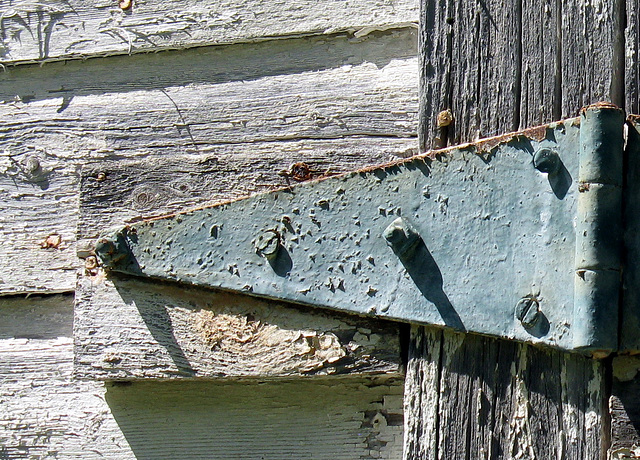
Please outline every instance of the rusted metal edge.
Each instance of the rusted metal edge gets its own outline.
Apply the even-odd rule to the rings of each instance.
[[[365,173],[380,169],[391,168],[422,159],[426,161],[439,161],[450,152],[463,150],[472,152],[481,157],[487,157],[497,150],[502,145],[524,139],[528,139],[540,142],[547,136],[548,131],[564,125],[580,125],[580,117],[576,117],[528,128],[513,132],[481,139],[471,142],[429,151],[393,161],[369,166],[351,171],[333,175],[327,175],[303,181],[299,181],[295,184],[274,188],[254,194],[249,196],[258,196],[283,191],[293,191],[298,187],[308,184],[317,183],[327,180],[356,174]],[[154,215],[150,215],[143,218],[130,221],[129,223],[147,222],[188,213],[195,211],[227,205],[246,199],[248,197],[238,197],[228,200],[222,200],[212,204],[192,207],[177,212]]]

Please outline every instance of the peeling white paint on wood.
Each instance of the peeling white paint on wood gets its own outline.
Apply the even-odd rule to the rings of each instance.
[[[100,271],[95,277],[83,279],[79,285],[76,301],[74,331],[76,358],[76,377],[87,379],[163,379],[179,377],[271,377],[368,373],[401,375],[399,329],[397,324],[344,315],[337,315],[317,309],[303,308],[295,309],[273,301],[267,302],[244,296],[236,296],[183,286],[166,286],[162,284],[114,278],[108,282]]]
[[[383,30],[418,22],[418,3],[414,0],[371,0],[364,2],[297,0],[292,2],[236,1],[204,1],[190,0],[177,3],[157,2],[146,0],[131,0],[131,9],[122,10],[117,0],[90,1],[82,0],[36,2],[4,0],[0,4],[0,54],[2,63],[40,62],[53,60],[81,58],[209,45],[256,41],[276,38],[350,31],[361,35],[377,30]]]
[[[19,72],[10,73],[5,92],[6,102],[0,106],[0,189],[4,192],[0,200],[7,211],[0,216],[0,292],[68,292],[74,290],[76,270],[81,264],[75,256],[75,237],[78,215],[79,168],[85,164],[103,165],[108,178],[110,168],[128,158],[181,155],[194,164],[208,165],[207,187],[182,193],[174,207],[232,198],[286,184],[278,173],[296,161],[306,161],[318,174],[337,173],[388,161],[415,153],[417,98],[416,59],[410,58],[385,61],[383,67],[370,63],[274,76],[270,75],[240,82],[225,77],[222,82],[185,84],[177,69],[165,74],[167,87],[146,89],[110,88],[108,78],[93,80],[91,66],[83,73],[73,66],[68,88],[71,96],[56,97],[56,89],[63,85],[65,67],[34,69],[34,76]],[[94,228],[103,229],[114,213],[122,217],[122,209],[111,203],[98,213]],[[128,203],[127,218],[140,217],[151,207]],[[29,174],[28,163],[37,158],[41,169],[36,177]],[[199,61],[201,74],[212,67],[207,53]],[[379,46],[374,36],[351,46]],[[33,97],[26,103],[7,96],[15,92]],[[49,236],[60,237],[60,244],[52,246],[44,243]],[[241,62],[232,59],[226,63],[227,74]],[[413,39],[401,34],[402,41],[409,47]],[[337,39],[343,49],[346,43]],[[96,61],[96,67],[107,65]]]
[[[402,446],[402,379],[382,376],[375,379],[352,376],[289,380],[226,380],[171,383],[167,382],[104,384],[94,381],[79,380],[73,377],[72,296],[17,297],[0,299],[0,457],[10,459],[44,459],[65,458],[132,460],[167,458],[252,458],[278,459],[292,455],[325,459],[381,458],[400,459]],[[291,321],[305,323],[307,336],[313,333],[312,322],[307,322],[299,311]],[[338,325],[335,319],[326,317],[318,323]]]

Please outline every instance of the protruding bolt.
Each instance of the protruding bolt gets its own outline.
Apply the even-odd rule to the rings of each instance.
[[[24,165],[26,173],[31,176],[37,176],[41,171],[41,166],[40,162],[38,158],[34,156],[29,156],[26,160]]]
[[[440,112],[437,117],[437,126],[441,128],[444,127],[449,126],[453,121],[453,114],[451,110],[447,109]]]
[[[254,244],[257,253],[263,256],[268,259],[273,259],[277,257],[278,251],[280,247],[280,234],[275,230],[267,230],[257,237]]]
[[[402,257],[407,256],[413,251],[420,240],[420,236],[414,227],[406,220],[401,217],[399,217],[392,222],[383,232],[383,236],[386,240],[388,245],[392,248],[397,255]]]
[[[102,237],[95,243],[95,253],[100,259],[104,268],[112,268],[119,262],[126,258],[129,254],[129,250],[123,237],[119,234],[114,237]]]
[[[542,314],[539,308],[539,303],[536,297],[530,296],[521,299],[517,304],[515,310],[515,316],[525,328],[533,328],[538,322]]]
[[[93,270],[97,268],[98,264],[96,256],[90,255],[85,260],[85,269],[89,271]]]
[[[558,153],[554,150],[547,148],[543,148],[534,153],[533,159],[533,163],[535,168],[540,171],[551,175],[557,173],[560,167],[561,162]]]

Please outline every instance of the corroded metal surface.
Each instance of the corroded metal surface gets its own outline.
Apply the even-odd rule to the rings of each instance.
[[[617,301],[619,270],[619,235],[608,235],[616,241],[588,254],[589,247],[601,247],[592,238],[606,238],[602,219],[590,211],[602,210],[614,233],[620,231],[619,161],[622,155],[622,111],[606,107],[593,107],[582,114],[582,119],[573,119],[536,129],[531,137],[520,133],[421,156],[398,163],[313,182],[209,208],[195,210],[130,225],[98,241],[96,250],[106,268],[114,271],[236,291],[402,321],[436,325],[563,348],[607,352],[616,348],[617,309],[603,311]],[[588,126],[591,134],[581,133]]]

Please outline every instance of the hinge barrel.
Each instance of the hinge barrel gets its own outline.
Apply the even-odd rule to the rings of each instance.
[[[625,116],[623,110],[608,104],[597,104],[583,109],[581,116],[580,143],[576,229],[575,284],[573,344],[575,348],[605,354],[617,348],[618,315],[621,283],[623,155],[624,151],[624,130]]]

